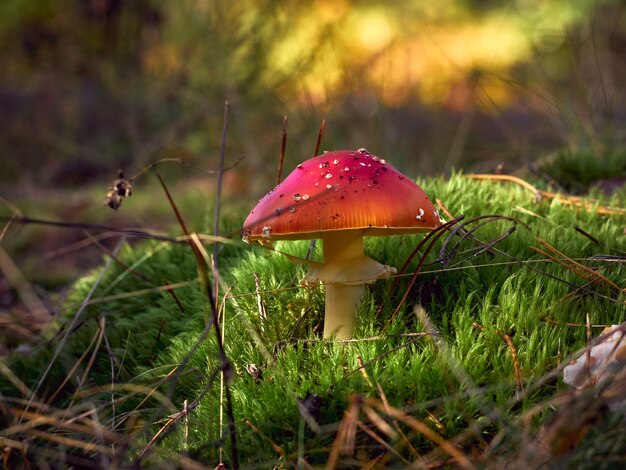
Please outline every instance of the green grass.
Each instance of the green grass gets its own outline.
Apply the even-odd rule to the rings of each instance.
[[[229,292],[225,304],[225,349],[234,371],[230,384],[241,465],[260,468],[296,464],[299,456],[312,465],[328,461],[341,422],[355,395],[381,400],[381,389],[392,408],[402,409],[448,439],[463,435],[458,444],[462,452],[479,461],[485,449],[494,463],[549,458],[580,463],[579,453],[551,454],[549,449],[530,456],[523,453],[542,425],[547,425],[557,409],[547,403],[567,388],[558,379],[542,379],[562,361],[586,345],[587,328],[565,325],[573,323],[616,324],[626,321],[624,297],[603,283],[590,285],[583,277],[533,251],[530,246],[543,248],[536,236],[622,286],[626,286],[626,271],[622,263],[590,258],[599,255],[623,256],[624,218],[577,210],[554,201],[533,201],[531,193],[515,185],[473,181],[457,173],[449,179],[435,179],[421,182],[429,194],[441,200],[454,216],[465,215],[464,222],[477,216],[495,214],[516,218],[512,220],[485,219],[467,225],[468,230],[485,221],[473,234],[477,240],[446,234],[437,241],[398,315],[388,322],[410,282],[406,275],[391,293],[392,280],[380,280],[367,291],[361,306],[354,338],[363,340],[340,344],[321,341],[323,287],[308,289],[298,285],[305,271],[277,253],[241,243],[223,246],[220,257],[221,293]],[[102,349],[89,369],[89,386],[128,383],[151,386],[183,362],[185,367],[158,388],[172,400],[173,408],[165,409],[153,398],[134,411],[143,395],[122,402],[113,410],[103,393],[88,395],[77,402],[100,405],[100,421],[110,424],[127,414],[137,416],[135,436],[124,458],[130,461],[164,423],[149,424],[201,396],[198,406],[154,444],[148,463],[164,466],[185,449],[190,457],[214,466],[220,459],[220,443],[226,463],[230,457],[228,435],[220,435],[220,380],[210,380],[221,365],[213,332],[201,340],[208,305],[197,281],[196,261],[188,246],[143,243],[131,248],[126,245],[119,256],[142,276],[132,275],[116,264],[106,271],[92,301],[106,296],[127,295],[123,298],[95,303],[86,310],[51,373],[49,384],[58,383],[98,333],[97,318],[105,317],[105,333],[112,355]],[[397,426],[405,437],[388,434],[362,411],[358,417],[379,439],[357,427],[353,453],[339,455],[345,466],[361,466],[380,456],[380,464],[392,467],[416,461],[415,451],[437,463],[449,458],[402,419]],[[366,240],[366,255],[400,268],[421,238],[415,235]],[[33,387],[52,347],[47,344],[27,358],[14,359],[9,365]],[[624,433],[617,433],[611,445],[595,446],[596,435],[591,431],[584,453],[597,461],[624,448]],[[100,268],[77,283],[68,302],[67,320],[72,316],[98,276]],[[308,242],[281,242],[275,248],[304,258]],[[415,304],[423,304],[432,326],[442,335],[439,341],[413,311]],[[145,288],[186,281],[191,284],[171,292],[139,293]],[[546,408],[525,428],[521,418],[533,407],[544,404]],[[514,227],[514,231],[489,250],[476,254],[476,249]],[[56,406],[63,406],[74,398],[75,383],[71,380]],[[267,318],[260,317],[254,278],[256,272]],[[519,391],[514,370],[517,359],[526,393]],[[305,421],[297,403],[303,403],[315,424]],[[243,217],[233,217],[224,231],[237,228]],[[624,207],[623,194],[605,203]],[[518,355],[515,361],[504,337],[509,337]],[[257,378],[246,371],[253,363],[261,373]],[[575,225],[595,237],[598,244],[574,229]],[[16,394],[9,384],[3,384],[3,394]],[[383,420],[395,427],[394,420],[380,413]],[[441,247],[447,266],[438,260]],[[407,333],[426,333],[421,336],[401,336]],[[408,273],[418,264],[415,258]]]

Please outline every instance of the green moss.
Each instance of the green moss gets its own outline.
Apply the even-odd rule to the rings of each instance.
[[[573,152],[569,151],[563,151],[556,154],[554,158],[544,164],[541,169],[562,187],[570,191],[587,192],[591,186],[601,180],[619,177],[626,177],[626,152],[622,149],[599,153],[590,150]]]
[[[626,285],[626,273],[622,264],[588,257],[620,254],[624,220],[566,207],[555,201],[533,201],[531,194],[518,186],[473,181],[456,174],[450,180],[438,179],[422,182],[429,193],[442,200],[454,215],[465,214],[464,222],[485,214],[506,215],[516,220],[491,219],[472,234],[483,243],[494,240],[512,228],[516,229],[492,248],[477,254],[478,241],[446,234],[435,245],[408,296],[408,300],[391,321],[391,316],[408,286],[408,276],[391,292],[391,280],[380,280],[365,294],[356,328],[356,338],[381,337],[347,344],[331,344],[319,341],[323,309],[323,288],[304,289],[298,284],[305,271],[282,255],[258,247],[241,245],[224,247],[219,261],[223,293],[229,288],[224,329],[226,352],[235,369],[231,388],[242,463],[265,466],[282,459],[269,442],[278,444],[292,463],[300,452],[310,464],[326,462],[339,423],[353,393],[380,398],[379,386],[391,406],[404,409],[451,438],[479,422],[486,439],[500,430],[512,441],[521,429],[512,424],[521,411],[554,396],[558,383],[550,380],[518,404],[514,359],[503,335],[512,339],[525,387],[555,368],[558,361],[586,345],[586,329],[565,324],[585,324],[587,313],[594,324],[618,324],[626,319],[621,297],[604,284],[594,285],[557,263],[547,261],[530,246],[541,247],[536,236],[622,285]],[[125,249],[121,257],[129,266],[137,261],[138,278],[117,265],[107,271],[93,298],[138,293],[153,286],[188,281],[192,284],[175,290],[177,299],[165,290],[95,303],[85,312],[78,328],[71,334],[56,376],[61,376],[69,360],[84,351],[97,330],[97,319],[103,315],[112,351],[124,364],[115,380],[150,384],[184,361],[186,370],[162,388],[179,408],[201,395],[221,364],[213,334],[201,341],[207,303],[196,282],[195,259],[187,246],[160,246],[148,243]],[[190,415],[188,445],[191,455],[211,463],[218,461],[220,432],[220,385],[216,379]],[[400,268],[420,239],[417,235],[366,240],[366,254]],[[443,348],[429,337],[409,337],[400,335],[426,331],[411,309],[420,302],[443,339]],[[89,378],[96,384],[111,383],[111,358],[102,353],[94,365]],[[98,272],[78,282],[70,299],[68,313],[73,313],[95,281]],[[177,429],[162,442],[162,447],[178,453],[183,449],[183,429]],[[304,258],[309,242],[278,243],[276,249]],[[370,458],[383,448],[360,431],[356,442]],[[412,445],[423,451],[432,445],[408,426],[400,425]],[[303,426],[298,403],[303,403],[322,431]],[[402,457],[412,460],[410,449],[392,441]],[[579,226],[599,240],[599,246],[573,228]],[[254,274],[265,310],[260,313]],[[257,377],[249,373],[253,365],[261,372]],[[395,455],[389,465],[403,462]],[[363,360],[367,378],[359,368]],[[320,256],[318,245],[313,258]]]

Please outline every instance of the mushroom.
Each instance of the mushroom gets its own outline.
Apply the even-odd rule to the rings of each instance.
[[[304,284],[322,281],[325,287],[325,305],[324,338],[351,339],[355,315],[366,284],[374,283],[378,279],[395,273],[397,269],[379,263],[364,255],[363,236],[384,236],[428,232],[440,226],[439,214],[423,190],[412,180],[393,168],[384,160],[363,149],[327,152],[302,163],[277,186],[261,199],[243,223],[242,236],[245,242],[257,241],[263,244],[276,240],[322,239],[324,263],[307,262],[308,268]]]

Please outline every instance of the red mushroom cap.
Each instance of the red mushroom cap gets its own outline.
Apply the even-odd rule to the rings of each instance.
[[[386,161],[371,154],[366,149],[331,151],[303,162],[277,186],[261,199],[244,222],[242,233],[244,240],[316,239],[322,236],[324,232],[351,230],[361,231],[363,236],[382,236],[409,233],[428,232],[440,226],[439,214],[426,194],[415,182],[390,166]]]

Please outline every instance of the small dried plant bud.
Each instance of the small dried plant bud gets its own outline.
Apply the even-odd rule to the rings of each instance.
[[[123,201],[123,199],[132,195],[132,184],[131,180],[124,178],[123,170],[119,170],[117,179],[113,181],[112,185],[108,187],[108,191],[105,199],[104,204],[114,210],[118,210]]]

